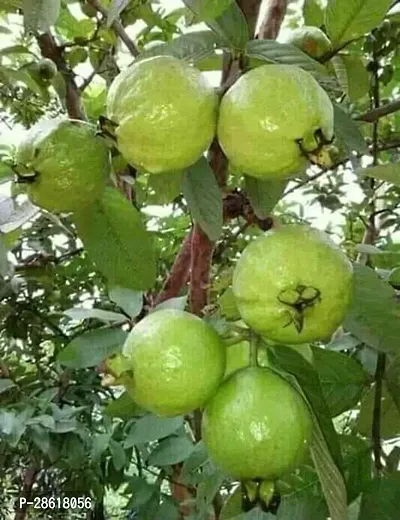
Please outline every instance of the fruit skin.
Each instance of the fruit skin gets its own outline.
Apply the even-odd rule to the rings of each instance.
[[[117,76],[110,88],[107,100],[107,113],[109,118],[117,124],[116,133],[119,150],[127,161],[139,169],[154,173],[159,173],[183,169],[194,163],[208,147],[214,137],[216,128],[218,99],[215,92],[198,70],[178,59],[166,56],[158,56],[136,62]]]
[[[133,372],[134,385],[129,390],[134,400],[141,406],[160,416],[173,416],[186,413],[203,406],[215,392],[223,377],[226,364],[226,349],[215,330],[197,317],[186,312],[172,309],[166,309],[151,313],[133,328],[123,348],[123,353],[128,359],[128,366]]]
[[[285,179],[301,174],[307,163],[296,140],[302,139],[304,148],[310,152],[319,147],[314,134],[319,128],[327,142],[333,138],[333,109],[331,101],[326,93],[309,73],[295,66],[287,65],[263,65],[246,73],[229,89],[222,99],[218,127],[218,136],[220,144],[234,169],[261,179]]]
[[[242,319],[253,329],[265,337],[279,343],[298,344],[328,339],[343,321],[351,299],[353,270],[350,262],[337,245],[333,243],[324,232],[302,225],[285,225],[269,231],[263,236],[247,246],[235,268],[232,287]],[[309,290],[319,292],[319,297],[314,300],[312,305],[307,306],[300,312],[294,307],[282,301],[282,293],[286,299],[292,293],[296,294],[296,288],[304,286]],[[295,325],[300,316],[303,320],[301,332]]]
[[[215,395],[207,405],[203,415],[202,436],[212,460],[226,472],[236,478],[242,480],[257,478],[276,480],[286,473],[291,471],[300,464],[306,452],[312,426],[307,406],[300,394],[285,380],[268,368],[249,367],[236,372],[222,384]]]
[[[244,341],[227,347],[226,368],[224,376],[224,379],[226,379],[237,370],[244,368],[249,365],[250,357],[250,345],[248,341]],[[269,362],[268,358],[267,349],[262,346],[258,346],[257,359],[259,365],[265,367],[269,366]]]
[[[58,71],[56,64],[50,59],[45,58],[45,59],[40,60],[38,64],[38,70],[40,77],[44,80],[50,80],[54,78]]]
[[[322,30],[314,26],[303,26],[303,27],[292,30],[287,37],[285,37],[282,41],[297,47],[314,59],[319,59],[332,49],[332,45],[330,40]]]
[[[103,193],[110,174],[111,167],[109,150],[104,141],[95,135],[95,128],[86,123],[62,119],[56,119],[42,122],[32,127],[24,141],[19,145],[16,156],[17,165],[22,165],[30,175],[37,174],[33,182],[28,185],[28,196],[34,204],[50,211],[76,211],[100,197]]]

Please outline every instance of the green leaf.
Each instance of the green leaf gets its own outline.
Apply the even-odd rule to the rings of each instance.
[[[326,520],[328,513],[326,504],[324,500],[320,489],[310,489],[305,486],[310,485],[307,481],[303,481],[304,487],[298,490],[294,490],[289,493],[282,496],[282,500],[275,518],[277,520]],[[300,478],[303,476],[300,472]]]
[[[292,348],[282,345],[269,348],[269,357],[274,365],[285,372],[290,374],[295,377],[297,382],[307,399],[311,407],[331,452],[332,457],[335,461],[336,465],[342,467],[342,460],[338,438],[331,419],[329,409],[324,399],[318,375],[315,369],[310,363],[305,360],[303,356]]]
[[[194,448],[193,444],[186,435],[184,436],[174,437],[170,437],[160,442],[158,446],[152,451],[147,460],[147,465],[158,466],[165,466],[175,464],[184,460],[190,455]]]
[[[344,476],[346,481],[346,485],[348,498],[348,504],[357,498],[362,491],[368,486],[371,480],[372,468],[371,447],[370,442],[355,435],[341,435],[340,440],[344,462]]]
[[[210,30],[204,30],[181,35],[175,38],[171,41],[165,44],[161,44],[144,51],[140,54],[139,59],[160,55],[167,55],[186,60],[190,62],[195,63],[206,58],[214,53],[215,49],[221,47],[222,43],[220,38]]]
[[[320,0],[305,0],[303,7],[304,24],[319,27],[324,24],[324,10],[321,6]]]
[[[16,386],[16,384],[10,379],[0,379],[0,394],[6,391],[11,388]]]
[[[281,181],[272,181],[259,179],[246,175],[245,176],[245,189],[256,215],[260,218],[265,218],[269,216],[283,194],[288,182],[287,180]]]
[[[183,182],[183,193],[193,218],[212,241],[216,241],[221,234],[223,221],[222,206],[222,199],[219,187],[213,172],[206,159],[203,157],[185,171]]]
[[[117,471],[121,470],[125,465],[127,461],[126,455],[124,450],[120,443],[116,441],[113,439],[111,439],[109,445],[109,449],[111,454],[114,467]]]
[[[197,23],[203,21],[209,21],[221,16],[234,0],[183,0],[186,6],[196,15],[195,22]]]
[[[381,410],[380,419],[380,434],[383,439],[390,439],[400,435],[400,413],[391,395],[387,389],[386,383],[384,381],[382,388]],[[375,396],[375,388],[373,387],[362,399],[359,417],[358,416],[357,428],[360,433],[366,437],[371,438],[372,434],[372,424],[374,412]]]
[[[163,418],[150,414],[148,414],[137,420],[128,432],[125,440],[124,447],[127,448],[131,447],[137,444],[154,441],[162,438],[167,437],[173,433],[183,425],[183,417]]]
[[[250,40],[246,47],[246,54],[250,57],[259,59],[271,63],[294,65],[299,67],[309,72],[315,76],[327,76],[328,72],[326,68],[313,59],[296,47],[290,44],[280,43],[273,40]]]
[[[400,476],[399,473],[385,478],[376,478],[362,496],[360,512],[358,520],[394,520],[399,517],[400,505]]]
[[[350,152],[354,150],[363,153],[368,153],[368,148],[364,139],[359,129],[358,123],[355,122],[348,113],[343,110],[340,106],[334,103],[334,128],[335,136],[340,146],[344,148],[346,151]]]
[[[140,313],[143,307],[143,292],[139,291],[134,291],[121,287],[114,287],[109,290],[109,296],[111,300],[112,300],[132,318],[137,317]]]
[[[142,478],[135,476],[129,480],[128,487],[131,497],[129,503],[129,507],[135,508],[135,509],[147,504],[152,497],[157,491],[157,487],[154,485],[148,483]]]
[[[92,308],[93,309],[87,309],[80,307],[75,307],[64,311],[64,314],[74,320],[78,321],[88,319],[96,319],[103,322],[111,324],[112,323],[116,324],[123,323],[127,321],[127,317],[119,313]]]
[[[12,54],[33,54],[33,52],[29,50],[26,46],[20,45],[14,45],[0,49],[0,56],[2,56]]]
[[[195,446],[188,458],[184,462],[181,470],[180,479],[181,482],[189,485],[193,483],[191,479],[194,473],[196,472],[209,460],[208,453],[203,441],[199,441]]]
[[[234,295],[231,287],[227,288],[219,298],[218,301],[219,308],[220,306],[221,314],[229,320],[236,320],[240,319],[240,315]]]
[[[79,213],[75,213],[73,217],[79,236],[83,242],[88,254],[111,285],[118,285],[129,289],[138,290],[150,288],[154,284],[156,273],[156,262],[152,238],[146,229],[138,210],[115,189],[107,188],[101,200],[97,201],[85,208]]]
[[[313,347],[313,363],[318,374],[323,394],[326,402],[331,412],[331,416],[334,417],[347,410],[355,406],[358,402],[367,383],[367,378],[365,373],[361,366],[357,362],[347,355],[335,351],[327,350],[317,347]]]
[[[180,195],[182,186],[183,172],[168,172],[155,175],[149,175],[148,177],[146,194],[144,198],[147,204],[153,204],[162,205],[171,203],[174,199]]]
[[[180,297],[170,298],[157,305],[152,311],[153,312],[158,311],[164,309],[170,309],[185,310],[187,303],[187,296],[184,296]]]
[[[357,174],[369,177],[375,178],[382,181],[388,182],[400,187],[400,163],[390,163],[388,164],[375,166],[364,168],[360,168],[356,170]]]
[[[357,38],[368,32],[375,27],[382,21],[393,0],[329,0],[325,13],[325,24],[328,35],[336,48],[341,44]]]
[[[392,398],[396,405],[400,413],[400,356],[394,358],[389,365],[385,371],[385,377],[387,386]]]
[[[108,356],[121,350],[123,344],[127,336],[127,332],[119,329],[114,329],[102,328],[85,333],[73,339],[60,353],[58,357],[58,362],[65,366],[76,369],[96,366]]]
[[[102,454],[105,452],[109,445],[111,437],[111,433],[104,433],[95,435],[92,443],[91,454],[92,459],[96,462],[100,461]]]
[[[249,38],[249,29],[244,15],[242,11],[239,7],[236,1],[233,1],[223,13],[214,20],[208,20],[206,23],[228,46],[234,49],[244,50]]]
[[[362,265],[355,265],[353,295],[352,302],[344,323],[345,328],[363,342],[379,351],[390,352],[395,352],[399,350],[400,324],[400,307],[396,300],[394,291],[389,284],[378,277],[374,270]]]
[[[116,399],[109,402],[106,406],[104,410],[105,414],[111,417],[116,417],[127,420],[137,416],[143,415],[144,411],[136,404],[127,392],[125,392]]]
[[[25,31],[34,33],[41,32],[48,32],[52,26],[56,23],[60,12],[60,7],[61,3],[60,0],[24,0],[22,5],[24,16],[24,23]]]
[[[114,21],[118,19],[120,15],[123,11],[128,5],[130,0],[112,0],[112,3],[108,11],[107,21],[107,25],[110,27]]]
[[[356,101],[365,96],[369,90],[369,75],[362,57],[351,55],[340,55],[340,56],[345,68],[347,76],[347,93],[352,101]]]

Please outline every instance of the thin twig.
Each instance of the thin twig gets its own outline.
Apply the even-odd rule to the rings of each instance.
[[[373,413],[372,430],[371,432],[373,444],[374,462],[376,472],[378,477],[383,467],[382,462],[381,428],[381,413],[382,391],[382,387],[386,361],[386,354],[381,352],[378,355],[375,376],[375,385],[374,404]]]
[[[139,55],[139,51],[134,43],[130,38],[126,32],[122,24],[119,20],[114,20],[111,25],[113,29],[123,42],[131,54],[135,57]],[[87,3],[94,7],[97,11],[101,13],[106,20],[108,19],[108,10],[103,6],[99,0],[87,0]]]
[[[375,108],[356,117],[355,116],[355,120],[360,121],[366,122],[373,123],[383,117],[393,113],[400,110],[400,99],[397,100]]]

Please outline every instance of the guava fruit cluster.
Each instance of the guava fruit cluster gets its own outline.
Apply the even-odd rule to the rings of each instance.
[[[295,66],[287,65],[264,65],[248,71],[225,93],[219,105],[217,95],[198,70],[183,61],[166,55],[139,60],[118,75],[109,89],[107,104],[107,116],[115,127],[115,135],[118,147],[124,158],[139,170],[154,174],[184,170],[198,160],[206,150],[216,135],[222,148],[229,160],[233,170],[262,179],[286,179],[303,173],[307,163],[308,155],[318,152],[333,139],[333,109],[330,99],[311,74]]]
[[[109,149],[103,138],[96,136],[96,128],[85,122],[66,119],[54,119],[43,121],[32,127],[18,147],[16,155],[16,168],[19,180],[27,182],[28,187],[27,191],[29,197],[34,204],[49,211],[60,212],[76,212],[102,196],[111,172],[111,166]]]

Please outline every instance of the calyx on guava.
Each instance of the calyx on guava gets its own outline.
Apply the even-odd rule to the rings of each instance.
[[[185,62],[169,56],[159,56],[138,61],[117,76],[110,88],[107,100],[107,115],[116,125],[116,135],[118,147],[125,159],[140,170],[152,173],[158,173],[181,170],[196,162],[211,143],[216,130],[218,98],[213,89],[199,71]]]
[[[304,26],[290,31],[281,41],[295,46],[301,49],[305,53],[314,59],[318,59],[325,55],[328,51],[332,49],[332,45],[331,42],[325,33],[317,27],[313,26]]]
[[[186,312],[172,309],[165,309],[151,313],[136,325],[130,333],[123,348],[123,354],[126,359],[126,369],[132,372],[132,384],[125,387],[135,401],[141,406],[160,416],[174,416],[186,413],[204,405],[215,392],[223,377],[226,364],[226,349],[215,330],[199,318]]]
[[[28,182],[28,196],[34,204],[50,211],[77,211],[99,198],[103,193],[111,171],[110,153],[105,141],[101,138],[96,136],[96,130],[92,125],[83,122],[64,119],[55,119],[41,122],[31,128],[24,140],[19,145],[16,155],[16,168],[19,173],[19,180]]]
[[[218,137],[222,148],[234,169],[261,179],[286,179],[303,173],[307,163],[307,154],[320,149],[333,139],[333,106],[327,94],[309,73],[295,66],[287,65],[263,65],[244,74],[227,92],[222,99],[218,127]]]
[[[284,379],[268,368],[248,367],[236,372],[219,387],[217,392],[204,409],[202,428],[202,436],[211,459],[223,470],[237,479],[244,480],[256,479],[273,481],[296,468],[301,463],[306,452],[311,432],[311,419],[306,403],[298,392]]]
[[[244,251],[234,271],[232,287],[242,319],[253,329],[266,338],[280,343],[295,344],[328,340],[343,321],[351,299],[353,272],[351,263],[335,243],[324,232],[302,225],[285,225],[269,231],[263,236],[250,244]]]

